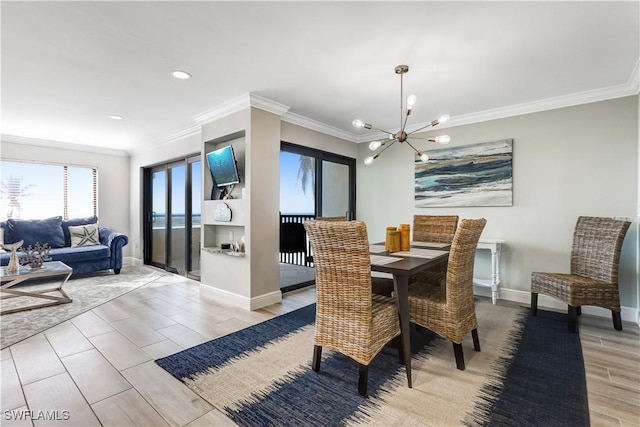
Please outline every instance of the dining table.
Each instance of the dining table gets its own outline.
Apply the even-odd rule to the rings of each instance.
[[[384,242],[370,245],[371,267],[372,271],[391,274],[393,277],[394,289],[400,324],[404,362],[407,374],[408,388],[412,388],[411,369],[411,358],[409,304],[409,295],[408,290],[410,277],[425,270],[448,262],[450,245],[446,244],[425,242],[411,242],[409,251],[388,252],[385,248]]]

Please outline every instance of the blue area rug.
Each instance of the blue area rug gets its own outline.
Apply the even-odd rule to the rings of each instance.
[[[320,373],[313,372],[310,367],[313,344],[313,324],[316,307],[312,305],[158,360],[158,364],[241,426],[288,425],[295,426],[376,424],[381,425],[461,425],[518,426],[589,425],[585,375],[579,335],[567,332],[566,316],[539,310],[537,317],[531,317],[525,309],[503,308],[510,316],[488,314],[499,319],[485,321],[486,328],[507,324],[505,333],[497,329],[485,339],[481,353],[473,352],[470,345],[464,343],[467,371],[456,370],[450,343],[428,332],[412,330],[412,356],[414,388],[406,387],[406,375],[395,348],[385,348],[373,361],[369,370],[369,391],[367,399],[357,394],[357,364],[340,353],[324,350]],[[479,319],[481,340],[483,323]]]

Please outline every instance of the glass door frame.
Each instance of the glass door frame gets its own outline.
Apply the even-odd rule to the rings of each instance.
[[[201,155],[197,153],[160,164],[144,167],[142,171],[143,203],[142,221],[143,239],[143,264],[151,265],[176,274],[180,274],[175,267],[171,267],[171,231],[172,227],[171,210],[172,181],[171,168],[178,166],[185,166],[185,275],[191,278],[200,279],[190,274],[192,267],[191,251],[192,239],[192,164],[201,160]],[[152,179],[154,172],[165,171],[165,230],[164,234],[165,244],[164,265],[152,259],[153,208],[152,200],[153,196]]]
[[[315,169],[315,217],[323,216],[322,207],[322,189],[323,167],[323,161],[331,162],[345,165],[349,167],[349,191],[348,198],[349,214],[349,219],[356,219],[356,159],[320,150],[283,141],[282,140],[280,150],[314,158],[316,162]]]

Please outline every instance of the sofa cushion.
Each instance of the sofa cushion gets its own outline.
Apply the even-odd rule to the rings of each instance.
[[[35,246],[36,243],[44,244],[47,243],[52,248],[59,248],[64,247],[65,243],[62,227],[62,219],[59,215],[55,217],[39,220],[22,220],[8,219],[7,223],[11,241],[7,243],[13,243],[23,239],[23,247]]]
[[[98,224],[86,224],[88,225],[69,226],[68,229],[70,235],[71,241],[71,247],[86,246],[90,246],[100,244],[100,240],[98,230]]]
[[[110,250],[108,246],[102,245],[94,245],[90,246],[76,247],[74,248],[68,247],[52,249],[49,254],[54,261],[59,261],[67,263],[72,262],[78,262],[89,261],[104,258],[108,258],[110,255]]]
[[[65,241],[65,246],[71,246],[71,240],[69,231],[68,226],[77,226],[91,224],[97,224],[99,219],[95,216],[89,216],[91,217],[79,218],[75,218],[62,221],[62,227],[64,235]]]

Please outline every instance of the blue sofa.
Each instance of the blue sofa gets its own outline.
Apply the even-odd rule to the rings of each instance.
[[[38,243],[42,244],[46,243],[51,247],[50,256],[52,261],[61,261],[73,269],[73,273],[86,273],[108,269],[112,269],[115,274],[119,274],[122,266],[122,249],[128,242],[128,237],[109,228],[104,226],[97,225],[97,217],[80,218],[65,220],[59,216],[40,220],[8,220],[0,223],[5,245],[23,240],[23,250]],[[74,238],[73,245],[69,227],[74,226],[74,233],[78,228],[82,230],[88,225],[87,229],[95,231],[95,224],[99,235],[83,241]],[[9,263],[10,254],[6,252],[0,254],[0,265],[5,266]],[[22,256],[19,250],[18,257]]]

